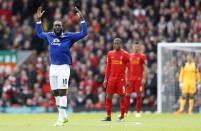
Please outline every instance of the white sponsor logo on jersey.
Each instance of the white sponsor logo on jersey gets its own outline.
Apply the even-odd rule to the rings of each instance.
[[[59,39],[57,38],[53,39],[53,42],[51,44],[51,45],[55,45],[60,46],[61,44]]]

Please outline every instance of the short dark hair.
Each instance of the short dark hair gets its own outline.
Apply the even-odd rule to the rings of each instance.
[[[121,45],[122,43],[122,39],[120,38],[116,38],[115,37],[114,42],[116,41],[120,43]]]
[[[59,23],[57,22],[61,23],[62,26],[62,21],[58,20],[56,20],[53,22],[53,26],[56,22]]]

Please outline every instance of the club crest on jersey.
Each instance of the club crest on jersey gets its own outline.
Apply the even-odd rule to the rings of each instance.
[[[57,38],[53,39],[53,42],[51,44],[51,45],[55,45],[60,46],[61,44],[60,40]]]

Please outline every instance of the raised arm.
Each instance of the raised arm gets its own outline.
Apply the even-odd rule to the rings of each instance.
[[[81,26],[81,32],[73,32],[75,33],[71,32],[68,32],[67,35],[71,38],[73,42],[75,42],[83,38],[87,35],[87,24],[83,17],[83,16],[80,10],[76,7],[75,6],[75,11],[78,13],[76,13],[80,20]]]
[[[47,37],[47,33],[43,32],[42,24],[41,20],[42,16],[43,15],[45,11],[43,10],[42,12],[42,7],[40,6],[37,10],[37,20],[36,24],[37,36],[43,39],[46,39]]]

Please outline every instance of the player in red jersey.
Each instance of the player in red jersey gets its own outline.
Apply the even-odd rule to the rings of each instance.
[[[107,117],[106,117],[101,121],[111,121],[112,106],[112,102],[113,94],[115,94],[115,93],[120,95],[120,104],[121,116],[119,117],[119,121],[124,121],[124,104],[125,86],[126,82],[125,78],[126,74],[126,68],[128,64],[129,60],[129,53],[122,49],[122,40],[119,38],[115,38],[113,44],[113,46],[114,50],[108,52],[107,57],[107,63],[104,81],[104,86],[106,89],[106,95],[107,93],[106,100],[106,107]]]
[[[140,117],[142,115],[140,114],[142,103],[142,97],[144,90],[145,77],[146,71],[146,55],[142,53],[141,52],[141,45],[139,42],[135,42],[135,44],[133,44],[133,51],[135,52],[130,54],[128,70],[128,79],[126,91],[125,100],[125,113],[127,113],[129,109],[130,105],[130,94],[134,92],[136,93],[136,117]]]

